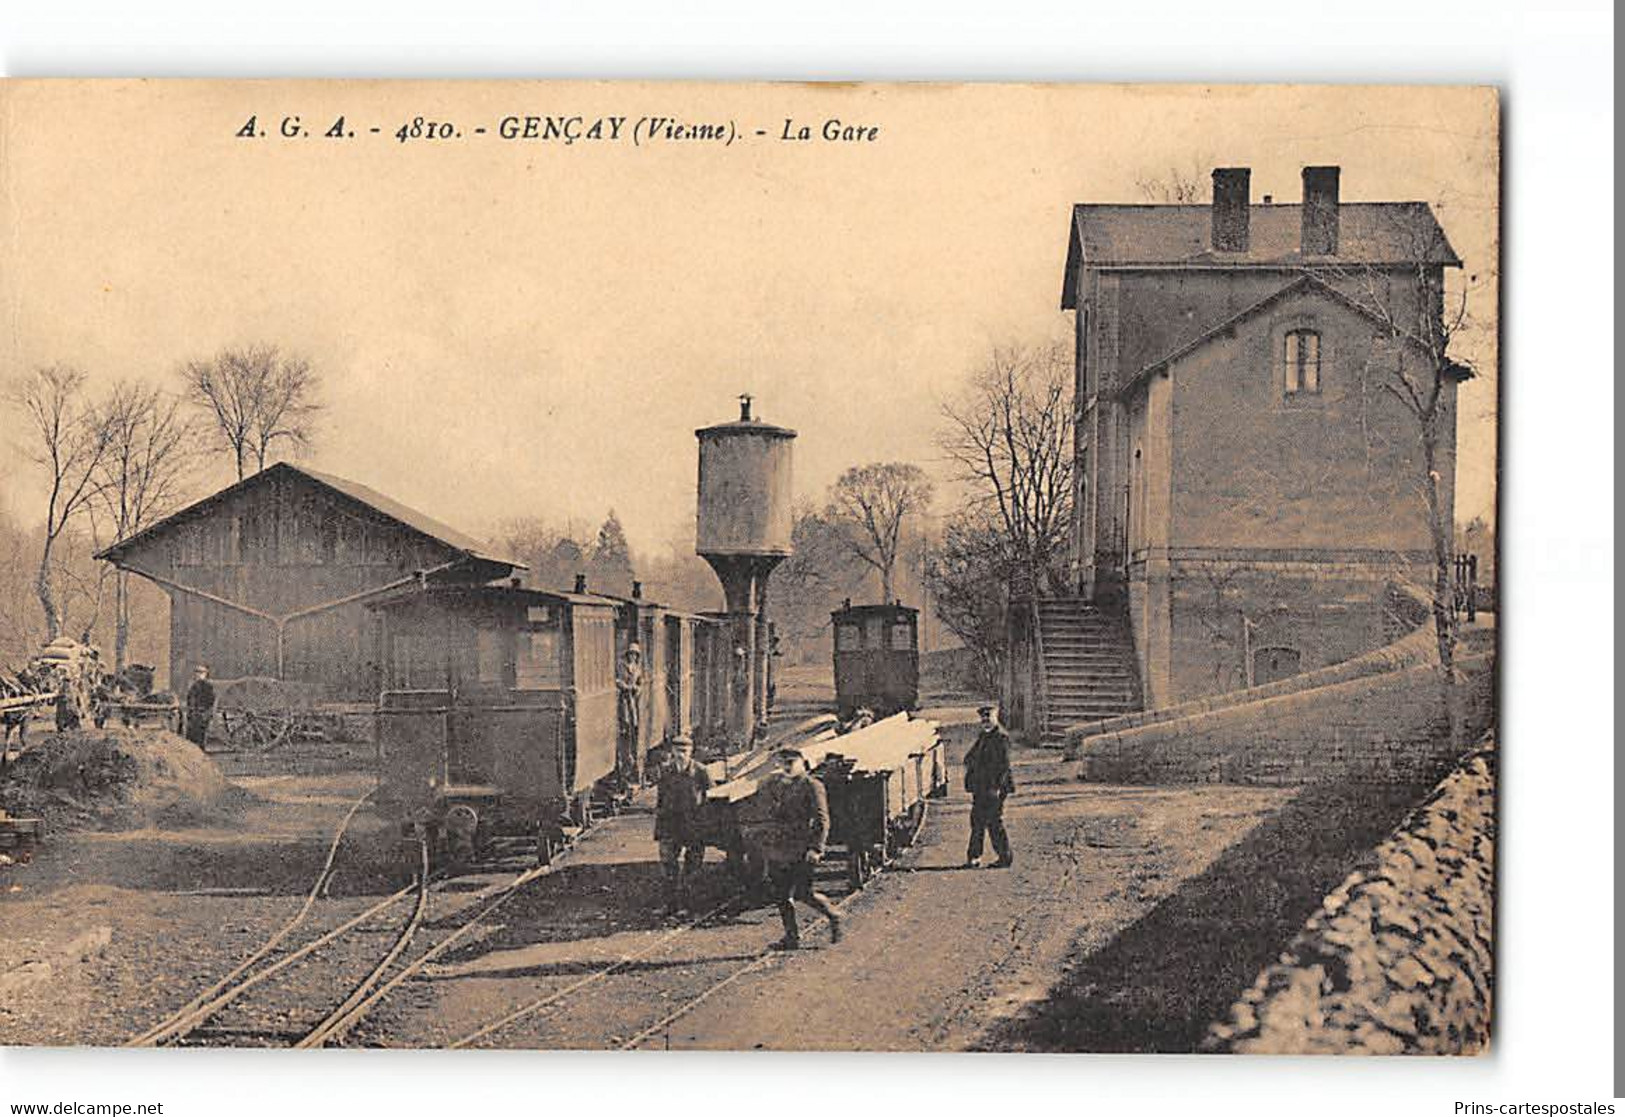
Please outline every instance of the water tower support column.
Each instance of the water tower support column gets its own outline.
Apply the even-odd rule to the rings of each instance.
[[[757,727],[766,725],[769,716],[768,691],[770,665],[769,658],[771,650],[770,646],[767,583],[766,575],[757,584],[757,608],[754,628],[753,711]]]

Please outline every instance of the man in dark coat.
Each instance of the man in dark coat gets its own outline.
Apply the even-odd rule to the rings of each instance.
[[[686,904],[688,885],[704,863],[705,843],[700,827],[701,811],[712,782],[709,771],[693,760],[693,742],[686,736],[680,736],[670,741],[668,760],[658,782],[655,824],[655,833],[667,889],[667,912],[674,915]]]
[[[200,664],[194,669],[194,678],[186,693],[185,702],[185,737],[200,748],[204,747],[216,700],[215,689],[208,679],[208,668]]]
[[[792,900],[799,899],[823,915],[830,923],[831,941],[838,944],[841,937],[841,921],[828,898],[813,889],[813,869],[822,858],[830,824],[827,796],[822,783],[808,774],[805,757],[795,748],[782,748],[776,755],[778,771],[764,783],[759,793],[766,797],[768,820],[762,844],[770,886],[784,926],[784,938],[774,944],[776,949],[792,950],[800,947],[800,931]]]
[[[990,837],[997,858],[993,868],[1007,868],[1014,862],[1002,817],[1004,799],[1015,791],[1009,756],[1010,741],[1006,731],[997,723],[992,705],[980,706],[981,732],[964,758],[964,787],[972,795],[971,830],[965,867],[979,867],[985,836]]]

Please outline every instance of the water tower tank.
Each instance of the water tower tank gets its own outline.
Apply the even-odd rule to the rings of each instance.
[[[750,396],[742,396],[739,420],[698,430],[699,452],[697,552],[702,555],[787,556],[791,553],[792,515],[792,446],[797,432],[753,419],[750,413]]]

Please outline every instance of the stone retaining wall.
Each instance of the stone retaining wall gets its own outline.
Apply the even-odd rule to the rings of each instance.
[[[1078,759],[1085,750],[1085,742],[1091,738],[1175,720],[1195,715],[1415,666],[1438,663],[1438,650],[1433,628],[1431,622],[1394,642],[1349,660],[1259,686],[1214,695],[1180,704],[1126,714],[1069,729],[1066,736],[1065,753],[1068,759]]]
[[[1078,747],[1078,779],[1114,783],[1219,783],[1299,785],[1327,778],[1429,783],[1454,760],[1437,667],[1425,664],[1268,698],[1084,739]],[[1494,673],[1490,655],[1460,659],[1458,692],[1469,740],[1484,732],[1493,717]]]
[[[1368,866],[1351,874],[1329,895],[1275,964],[1265,969],[1224,1020],[1210,1028],[1203,1050],[1244,1053],[1311,1054],[1475,1054],[1488,1048],[1492,1008],[1496,754],[1492,738],[1461,763],[1373,854]]]

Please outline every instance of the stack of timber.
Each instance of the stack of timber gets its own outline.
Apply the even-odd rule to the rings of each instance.
[[[811,742],[836,735],[840,724],[833,714],[824,713],[804,720],[774,735],[756,751],[724,761],[715,761],[705,766],[713,781],[713,798],[731,801],[753,794],[758,784],[773,771],[775,755],[781,747],[801,747],[804,753]],[[729,789],[725,795],[716,794],[724,787]],[[810,765],[817,762],[809,760]]]
[[[845,777],[885,775],[886,814],[893,822],[911,815],[925,799],[943,794],[947,787],[947,773],[937,723],[911,717],[904,711],[859,730],[818,744],[825,749],[824,755],[810,762],[825,770],[827,787],[837,772]]]
[[[0,714],[9,713],[25,710],[37,706],[53,703],[57,697],[57,692],[53,690],[46,692],[6,697],[0,697]]]

